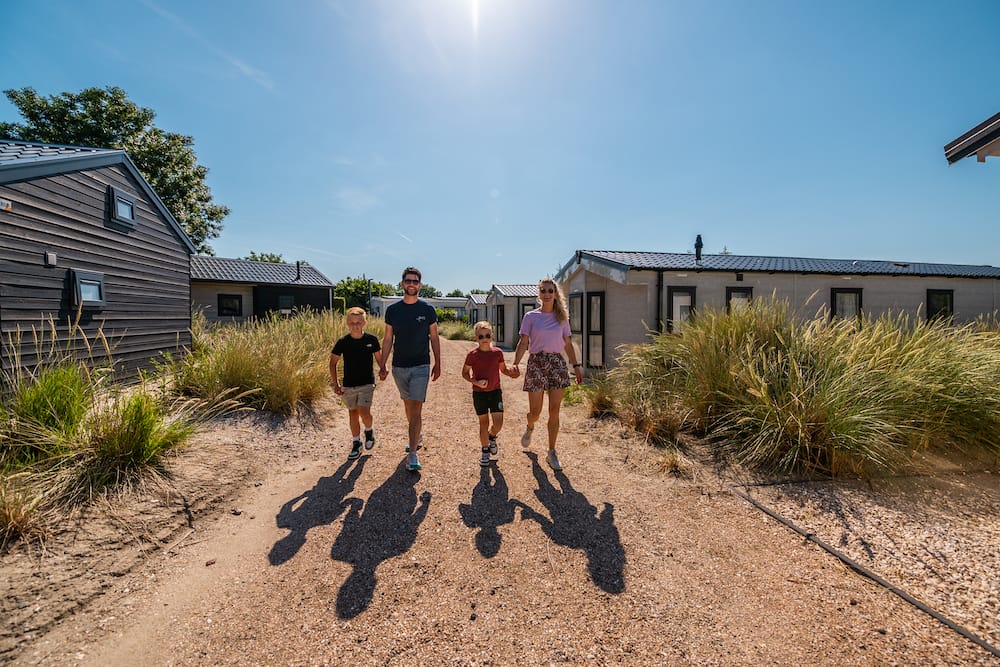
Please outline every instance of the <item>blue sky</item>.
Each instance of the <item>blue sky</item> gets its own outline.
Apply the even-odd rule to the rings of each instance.
[[[555,271],[579,249],[687,252],[700,232],[707,253],[727,249],[735,254],[1000,264],[1000,158],[946,165],[942,146],[1000,110],[1000,2],[849,2],[791,1],[399,0],[266,2],[255,0],[5,0],[0,57],[0,88],[33,87],[44,96],[96,86],[122,86],[136,103],[155,109],[159,128],[191,135],[216,201],[232,208],[221,237],[211,242],[218,256],[239,258],[257,250],[309,261],[333,280],[360,275],[395,284],[404,265],[417,265],[429,283],[445,292],[536,280]],[[21,120],[5,97],[0,103],[0,120]]]

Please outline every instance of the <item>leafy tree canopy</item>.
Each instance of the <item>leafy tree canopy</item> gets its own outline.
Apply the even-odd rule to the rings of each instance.
[[[479,288],[470,290],[470,294],[488,294],[490,290],[482,289],[477,289]]]
[[[258,253],[251,250],[249,255],[243,258],[244,259],[263,262],[280,263],[284,262],[282,255],[274,253]]]
[[[460,289],[455,289],[450,292],[445,296],[450,297],[464,297],[469,296]]]
[[[429,284],[423,284],[419,290],[418,295],[422,298],[429,298],[438,297],[442,296],[442,292],[438,290]]]
[[[356,278],[346,277],[334,285],[334,296],[345,299],[345,308],[357,306],[369,310],[369,283],[371,287],[371,296],[392,296],[396,294],[396,288],[391,285],[363,278]]]
[[[118,87],[88,88],[78,93],[64,93],[45,98],[29,87],[8,90],[3,92],[25,119],[24,123],[0,122],[0,138],[124,150],[189,237],[199,253],[214,254],[208,240],[219,236],[228,208],[214,203],[205,179],[208,169],[198,164],[192,137],[165,131],[152,124],[156,113],[129,100],[124,90]]]

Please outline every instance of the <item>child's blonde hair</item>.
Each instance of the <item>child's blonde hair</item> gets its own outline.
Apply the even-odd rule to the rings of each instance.
[[[482,329],[489,330],[492,334],[492,326],[490,322],[485,320],[481,320],[483,321],[476,322],[474,326],[474,332],[478,333]]]
[[[363,308],[355,306],[348,309],[345,314],[345,319],[352,316],[360,316],[363,320],[367,320],[367,315],[365,310]]]

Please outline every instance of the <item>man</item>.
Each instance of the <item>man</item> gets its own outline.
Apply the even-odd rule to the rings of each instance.
[[[388,375],[386,365],[392,353],[392,374],[403,402],[408,425],[408,470],[418,472],[421,468],[417,453],[422,431],[422,407],[425,400],[429,381],[435,381],[441,376],[441,359],[436,310],[418,297],[422,281],[421,271],[413,267],[407,267],[402,274],[401,287],[404,295],[402,300],[388,307],[385,312],[385,334],[382,344],[382,355],[379,364],[380,379],[385,380]],[[428,342],[434,357],[434,364],[431,368]]]

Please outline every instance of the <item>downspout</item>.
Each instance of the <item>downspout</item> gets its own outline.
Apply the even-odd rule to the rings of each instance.
[[[657,270],[656,309],[656,324],[658,333],[663,333],[662,302],[663,304],[663,280],[664,270]]]

